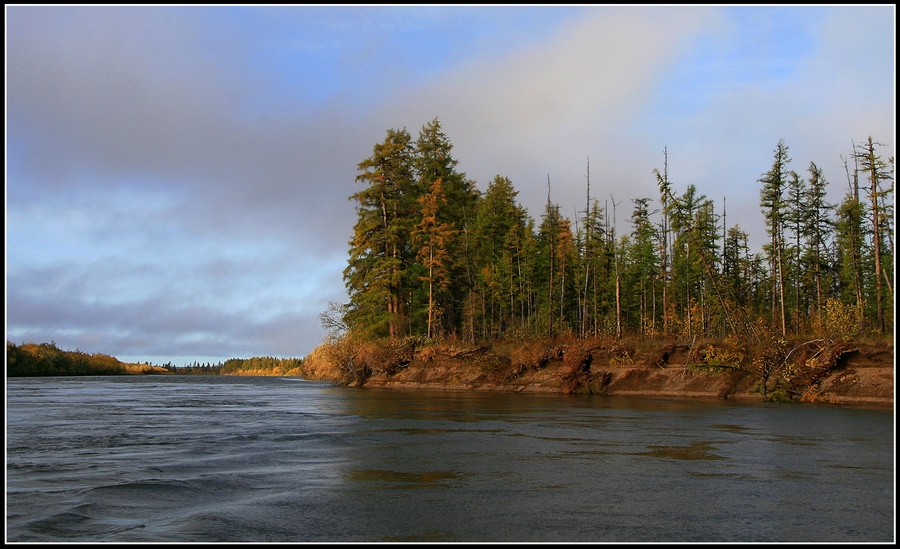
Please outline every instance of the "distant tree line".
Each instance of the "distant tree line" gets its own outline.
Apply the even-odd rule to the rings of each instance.
[[[177,366],[170,361],[161,366],[173,374],[192,375],[220,375],[222,369],[223,363],[213,364],[209,363],[209,362],[202,364],[197,361],[187,365],[181,366]]]
[[[67,351],[59,349],[55,342],[47,343],[26,343],[19,345],[7,341],[7,377],[60,376],[145,374],[168,373],[186,375],[254,375],[277,376],[300,376],[303,361],[299,358],[254,357],[247,359],[233,358],[216,364],[195,362],[185,366],[175,366],[171,361],[161,365],[123,363],[114,357],[104,354],[88,354],[81,351]]]
[[[60,350],[54,342],[37,344],[33,343],[27,343],[19,345],[7,341],[7,377],[42,376],[118,375],[130,373],[127,369],[125,364],[113,357],[105,354],[89,354],[79,351],[68,351]]]
[[[253,357],[247,359],[233,358],[214,364],[209,363],[201,364],[197,362],[184,366],[176,366],[169,362],[162,366],[174,374],[199,375],[255,375],[278,376],[299,376],[302,363],[302,358]]]
[[[509,179],[497,174],[483,193],[457,167],[451,144],[436,118],[424,126],[415,141],[405,129],[391,129],[369,157],[359,163],[356,181],[364,186],[348,198],[356,203],[357,216],[344,277],[349,303],[333,303],[319,316],[326,330],[372,339],[423,336],[429,338],[456,337],[470,341],[567,335],[588,336],[759,337],[760,330],[782,335],[819,334],[841,337],[893,333],[893,278],[894,274],[893,157],[884,161],[873,138],[856,145],[844,161],[848,190],[838,205],[826,202],[827,179],[813,161],[803,174],[794,170],[783,139],[775,147],[771,166],[760,175],[760,205],[768,236],[761,252],[749,250],[749,235],[737,225],[726,226],[726,200],[719,206],[690,183],[679,191],[669,177],[665,149],[662,168],[652,170],[660,195],[632,199],[629,212],[612,200],[602,202],[591,195],[589,162],[586,168],[585,206],[570,220],[553,201],[549,175],[546,206],[536,220],[517,202],[517,192]],[[616,233],[616,216],[630,215],[630,232]]]

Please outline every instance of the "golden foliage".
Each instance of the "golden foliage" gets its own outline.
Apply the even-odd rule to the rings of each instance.
[[[724,368],[739,368],[742,364],[745,358],[745,354],[742,350],[723,346],[715,346],[712,344],[707,344],[698,351],[702,361],[706,366]]]
[[[843,303],[838,298],[828,298],[821,312],[814,320],[814,328],[819,337],[828,337],[836,340],[849,341],[857,337],[860,332],[859,308],[855,304]]]

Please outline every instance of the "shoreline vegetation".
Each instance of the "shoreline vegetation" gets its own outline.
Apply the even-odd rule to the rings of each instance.
[[[54,343],[16,345],[7,341],[7,377],[118,375],[228,375],[297,377],[353,387],[549,393],[649,397],[724,399],[740,401],[825,403],[893,407],[894,364],[893,340],[885,338],[848,342],[820,338],[806,341],[779,339],[754,347],[730,339],[681,342],[674,340],[557,337],[552,340],[504,341],[475,345],[453,339],[435,341],[420,337],[371,341],[344,336],[330,338],[304,358],[279,359],[268,357],[229,360],[216,365],[162,366],[123,363],[108,355],[59,350]]]
[[[616,201],[592,197],[589,159],[586,165],[583,210],[576,206],[572,220],[552,198],[551,177],[547,174],[547,203],[537,218],[519,203],[513,182],[498,173],[483,192],[458,166],[451,143],[437,117],[422,127],[416,140],[405,128],[391,129],[357,167],[360,190],[349,197],[358,211],[344,276],[349,302],[331,302],[320,318],[329,335],[303,362],[307,377],[358,386],[759,399],[773,401],[893,403],[893,158],[883,159],[873,138],[852,146],[853,167],[846,164],[847,193],[839,205],[826,202],[828,181],[820,168],[810,161],[807,179],[790,167],[789,147],[782,138],[774,148],[771,165],[759,177],[759,205],[768,238],[760,253],[750,251],[748,232],[726,224],[724,197],[721,208],[691,183],[681,192],[669,177],[667,149],[663,149],[662,168],[650,170],[660,195],[631,198],[630,232],[618,234]]]
[[[743,344],[733,339],[681,341],[673,340],[558,337],[552,340],[502,341],[477,346],[456,340],[436,342],[414,337],[394,340],[364,341],[342,336],[323,343],[303,360],[304,377],[351,386],[399,389],[436,389],[687,398],[707,398],[766,402],[793,402],[893,406],[894,353],[892,337],[850,342],[821,338],[809,340],[779,338],[756,345]]]
[[[292,358],[255,357],[246,359],[233,358],[217,364],[205,364],[195,363],[183,366],[176,366],[170,362],[160,365],[123,362],[109,355],[100,353],[92,354],[85,353],[79,350],[69,351],[59,349],[55,342],[47,343],[26,343],[19,345],[7,341],[7,377],[78,376],[103,375],[250,375],[277,376],[301,376],[300,367],[302,359]]]

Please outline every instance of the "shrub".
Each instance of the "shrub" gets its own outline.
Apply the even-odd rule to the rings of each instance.
[[[711,344],[707,344],[698,351],[703,365],[716,371],[721,371],[727,369],[736,369],[740,367],[745,357],[743,352],[739,350],[725,347],[717,347]]]
[[[343,382],[348,380],[350,371],[354,368],[358,344],[350,335],[328,336],[324,342],[312,350],[303,361],[303,375],[309,379],[320,380],[329,380],[337,382]]]
[[[633,347],[626,345],[614,345],[609,349],[610,359],[609,363],[613,366],[631,365],[634,364],[634,357],[636,352]]]
[[[835,298],[829,298],[826,302],[820,315],[816,317],[815,326],[817,333],[822,337],[829,337],[836,340],[849,341],[857,337],[860,332],[860,325],[859,310],[856,305],[842,302]]]

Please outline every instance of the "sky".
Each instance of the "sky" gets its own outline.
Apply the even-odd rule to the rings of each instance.
[[[588,171],[591,197],[615,212],[618,231],[625,234],[635,198],[659,198],[653,170],[666,168],[676,194],[691,185],[725,211],[725,225],[750,233],[751,252],[760,252],[766,231],[759,203],[760,178],[771,166],[780,139],[789,147],[790,168],[806,179],[811,161],[824,171],[832,204],[848,191],[845,163],[856,145],[872,136],[884,160],[895,156],[895,5],[851,6],[462,6],[6,6],[5,322],[8,343],[55,343],[60,349],[113,355],[123,361],[181,365],[259,356],[304,357],[327,337],[319,316],[331,303],[349,301],[343,280],[356,213],[350,195],[359,190],[357,167],[392,130],[405,128],[415,140],[424,125],[437,118],[452,145],[457,167],[483,191],[497,174],[510,179],[529,214],[539,221],[548,197],[573,221],[586,206]]]

